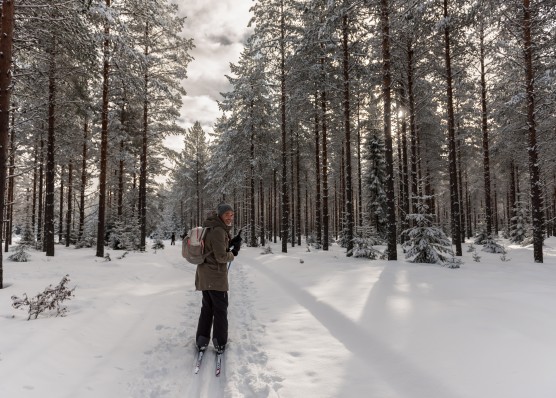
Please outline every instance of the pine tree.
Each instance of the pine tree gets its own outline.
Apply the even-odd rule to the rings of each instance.
[[[373,132],[366,142],[366,149],[364,158],[367,162],[364,175],[364,179],[367,196],[367,200],[368,222],[370,226],[374,227],[381,238],[386,239],[387,233],[386,223],[387,217],[387,202],[385,190],[386,174],[386,164],[384,156],[385,152],[384,142],[376,132]]]
[[[528,227],[529,223],[529,216],[526,204],[523,199],[524,194],[520,193],[513,209],[513,215],[511,219],[510,236],[510,240],[511,242],[519,244],[523,242],[527,236]]]
[[[418,212],[407,216],[414,224],[414,226],[402,232],[409,238],[403,245],[404,250],[406,250],[406,258],[411,259],[411,262],[418,263],[431,263],[444,264],[449,262],[453,255],[450,241],[441,228],[432,225],[432,215],[428,213],[428,207],[425,203],[426,197],[418,198],[417,208]]]

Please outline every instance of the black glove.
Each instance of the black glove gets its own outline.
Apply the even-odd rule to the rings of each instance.
[[[239,256],[238,255],[239,249],[234,248],[230,250],[232,251],[231,252],[234,256],[235,257]]]
[[[242,240],[241,233],[241,231],[240,233],[232,239],[230,241],[230,247],[232,247],[238,251],[240,250]]]

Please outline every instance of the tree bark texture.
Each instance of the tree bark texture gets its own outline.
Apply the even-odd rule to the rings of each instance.
[[[110,28],[107,21],[104,28],[103,59],[103,75],[102,98],[101,134],[99,187],[98,217],[97,228],[97,238],[96,257],[104,257],[105,227],[106,199],[107,158],[108,144],[108,132],[109,80],[110,66],[109,62],[110,40]],[[106,0],[106,6],[110,8],[111,0]]]
[[[382,40],[383,74],[382,87],[382,91],[384,107],[384,130],[386,171],[387,175],[386,185],[387,219],[388,226],[387,237],[387,256],[388,260],[397,260],[396,212],[395,203],[394,178],[394,171],[393,148],[391,130],[391,83],[392,85],[391,70],[390,39],[389,22],[389,4],[388,0],[381,0],[381,18]]]
[[[8,0],[4,0],[2,4],[2,16],[0,38],[0,214],[3,214],[5,205],[4,201],[7,171],[6,166],[8,152],[9,121],[10,97],[11,99],[12,63],[13,35],[14,27],[14,1]],[[0,289],[3,289],[3,264],[2,253],[0,249]]]
[[[349,64],[349,24],[348,15],[343,15],[342,22],[342,34],[343,38],[342,42],[343,54],[343,90],[345,141],[345,192],[346,230],[347,256],[351,256],[353,248],[354,226],[354,210],[353,197],[352,174],[351,141],[350,85]]]
[[[534,260],[537,263],[543,263],[543,255],[544,221],[542,193],[538,155],[539,150],[536,137],[535,102],[533,59],[532,21],[530,0],[523,0],[523,42],[525,66],[525,77],[527,108],[529,171],[531,188],[531,207],[533,231],[533,238]]]
[[[452,236],[452,240],[456,249],[456,256],[461,256],[462,254],[460,223],[460,208],[458,186],[457,163],[455,128],[455,120],[453,98],[453,91],[450,42],[450,29],[447,23],[444,29],[445,57],[447,92],[448,120],[448,137],[449,159],[450,191],[451,224]],[[444,0],[443,5],[445,19],[448,20],[448,0]]]

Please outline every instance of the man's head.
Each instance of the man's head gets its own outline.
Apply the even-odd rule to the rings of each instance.
[[[234,213],[233,209],[230,204],[222,203],[217,207],[217,214],[220,218],[226,225],[231,226],[234,217]]]

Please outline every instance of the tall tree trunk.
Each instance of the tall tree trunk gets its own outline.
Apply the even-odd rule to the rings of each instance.
[[[492,230],[491,186],[490,177],[489,139],[488,124],[487,101],[486,97],[487,93],[485,66],[484,26],[481,22],[479,36],[480,34],[480,63],[481,85],[481,121],[482,133],[483,155],[483,168],[484,190],[486,231],[487,235],[491,236]]]
[[[322,124],[322,185],[323,189],[322,204],[323,213],[322,214],[322,225],[323,229],[322,248],[324,251],[328,251],[329,247],[329,199],[328,176],[328,161],[327,128],[327,119],[326,115],[327,111],[327,105],[326,92],[324,89],[321,94]],[[324,63],[324,58],[320,58],[323,65]]]
[[[297,243],[300,247],[301,243],[301,196],[300,173],[300,149],[299,128],[296,134],[296,177],[297,203],[296,214],[297,222],[296,229],[297,239]]]
[[[31,221],[31,229],[35,239],[36,224],[37,198],[38,168],[38,161],[39,163],[38,154],[38,141],[36,140],[33,152],[34,156],[33,165],[33,179],[32,198]]]
[[[451,219],[452,241],[456,248],[456,256],[461,256],[462,252],[460,224],[460,205],[458,196],[457,171],[457,163],[455,136],[455,122],[453,98],[452,75],[451,65],[450,42],[450,29],[448,23],[444,28],[446,73],[447,87],[448,117],[449,175],[450,175],[450,197]],[[448,20],[448,0],[444,0],[443,3],[445,21]]]
[[[102,99],[101,134],[99,189],[98,221],[97,226],[97,238],[96,257],[104,257],[105,226],[106,200],[107,157],[108,145],[108,133],[109,79],[110,66],[109,61],[110,53],[110,27],[108,22],[105,22],[104,32],[103,55],[103,76]],[[111,4],[111,0],[106,0],[106,5],[108,9]]]
[[[123,138],[120,141],[120,158],[118,168],[118,184],[117,207],[117,213],[118,221],[123,221],[123,207],[124,185],[124,168],[125,164],[124,155],[124,151],[125,147]]]
[[[346,232],[345,238],[347,242],[346,248],[348,257],[352,256],[354,231],[354,214],[352,178],[351,134],[350,94],[349,69],[349,53],[348,40],[349,26],[348,15],[344,14],[342,20],[342,30],[343,38],[342,42],[343,54],[343,103],[345,134],[345,186]]]
[[[279,222],[278,221],[278,191],[277,184],[278,186],[277,177],[277,171],[275,168],[273,171],[273,202],[274,206],[272,206],[272,219],[273,243],[277,243],[278,229]]]
[[[315,217],[316,241],[317,247],[322,247],[322,233],[321,218],[322,220],[321,211],[322,206],[321,201],[321,182],[320,175],[321,177],[320,156],[320,147],[319,114],[318,93],[315,93],[315,127],[314,125],[315,133],[315,168],[316,184],[315,188],[316,192],[315,203],[316,212]]]
[[[41,126],[40,139],[40,152],[39,175],[38,202],[37,232],[37,237],[38,249],[43,250],[43,246],[43,232],[44,226],[43,221],[44,199],[44,145],[43,132],[44,126]]]
[[[415,118],[416,117],[415,112],[414,83],[413,78],[414,70],[413,59],[414,51],[412,47],[411,41],[408,41],[408,62],[407,67],[408,101],[410,124],[410,145],[411,183],[410,213],[416,213],[416,206],[417,202],[416,197],[419,196],[418,183],[419,185],[417,169],[418,160],[417,151],[417,128]]]
[[[516,207],[517,194],[516,181],[515,168],[514,164],[513,159],[510,160],[509,171],[510,172],[509,179],[508,203],[507,205],[508,209],[508,231],[512,231],[514,228],[517,221],[512,218],[516,215],[515,211]]]
[[[6,179],[6,163],[8,152],[9,120],[9,113],[11,93],[11,83],[12,75],[11,71],[12,63],[13,34],[14,26],[14,1],[8,0],[3,0],[2,7],[2,13],[0,41],[0,214],[4,213],[4,202]],[[0,289],[3,289],[3,264],[2,253],[0,249]]]
[[[127,116],[127,112],[125,108],[125,104],[127,103],[127,95],[124,90],[124,98],[122,102],[121,109],[121,114],[120,118],[121,128],[123,133],[120,139],[119,152],[118,177],[117,200],[117,217],[118,221],[123,222],[123,207],[124,185],[124,174],[125,158],[124,153],[125,147],[124,138],[128,132]]]
[[[64,203],[64,183],[65,165],[61,165],[60,184],[59,202],[58,225],[58,242],[61,243],[63,239],[63,229],[64,225],[63,221],[64,213],[63,215]]]
[[[261,246],[265,246],[266,242],[265,235],[266,231],[265,224],[265,205],[264,196],[265,198],[263,182],[262,178],[260,178],[259,183],[259,188],[260,210],[260,222],[261,230],[260,234],[261,240]]]
[[[403,82],[401,82],[400,94],[401,108],[401,140],[398,144],[401,148],[401,157],[400,161],[401,167],[401,185],[403,189],[400,196],[403,198],[401,205],[402,217],[401,223],[403,231],[409,227],[409,223],[406,216],[410,213],[410,193],[409,180],[408,157],[407,130],[408,100],[406,91]],[[402,236],[401,238],[402,242],[408,237]]]
[[[55,56],[56,52],[55,37],[53,40],[50,57],[48,94],[48,124],[47,147],[46,177],[45,190],[45,223],[44,246],[47,256],[54,256],[54,237],[55,233],[54,228],[54,219],[55,161],[55,118],[56,96],[56,86],[55,75],[56,67]]]
[[[147,191],[146,187],[147,183],[147,159],[148,137],[148,94],[149,72],[148,66],[149,48],[149,22],[147,21],[145,25],[145,32],[144,37],[146,42],[145,47],[144,54],[146,62],[144,76],[143,118],[142,141],[142,146],[140,158],[139,198],[140,237],[140,251],[145,251],[146,247],[146,197]]]
[[[68,183],[67,202],[66,225],[66,238],[65,247],[69,247],[71,239],[71,229],[72,213],[73,209],[72,205],[73,199],[72,201],[73,191],[73,160],[70,158],[68,168]]]
[[[287,253],[287,246],[289,234],[289,198],[287,180],[287,141],[286,118],[286,92],[285,57],[285,27],[284,4],[284,0],[281,0],[281,7],[280,41],[280,85],[281,95],[280,99],[281,115],[282,154],[282,182],[281,186],[282,190],[282,217],[281,228],[282,252]]]
[[[523,0],[523,41],[525,65],[525,76],[527,107],[528,139],[529,170],[531,189],[531,206],[533,233],[534,262],[539,263],[543,263],[543,253],[544,225],[543,202],[541,192],[540,170],[538,162],[538,157],[539,150],[536,137],[535,104],[534,73],[533,66],[533,45],[531,28],[532,22],[530,0]]]
[[[82,149],[81,172],[80,198],[79,207],[79,221],[78,234],[77,241],[80,242],[82,240],[84,231],[85,211],[85,193],[87,181],[87,146],[88,126],[88,122],[85,118],[84,127],[84,133]]]
[[[257,245],[255,204],[255,126],[251,125],[250,144],[250,211],[250,240],[249,245],[252,247],[256,247]],[[251,105],[251,115],[253,110],[254,104],[252,100]]]
[[[293,129],[290,129],[290,149],[289,153],[290,163],[290,200],[291,208],[290,206],[291,220],[291,246],[295,248],[296,238],[296,203],[295,182],[294,167],[295,169],[294,146],[294,138]]]
[[[459,220],[460,224],[460,237],[461,243],[465,243],[465,222],[466,220],[465,215],[465,211],[463,189],[463,179],[462,172],[463,174],[462,156],[461,141],[460,136],[461,130],[459,120],[457,126],[456,151],[458,180],[458,198],[460,205],[460,216]]]
[[[389,27],[389,4],[388,0],[381,0],[381,17],[382,39],[383,74],[382,87],[382,91],[384,106],[384,125],[385,155],[387,180],[386,185],[386,199],[388,212],[387,217],[388,228],[387,233],[387,256],[388,260],[397,260],[396,212],[395,205],[394,179],[393,150],[391,130],[391,85],[392,81],[391,76],[390,36]]]
[[[12,243],[13,216],[13,212],[15,180],[15,131],[14,114],[15,110],[11,110],[12,118],[10,137],[9,159],[8,190],[7,199],[8,197],[8,203],[6,207],[6,211],[7,215],[6,220],[6,227],[5,252],[9,252],[9,247]]]
[[[358,207],[357,223],[358,227],[363,227],[363,195],[362,182],[363,178],[362,173],[362,160],[361,151],[362,141],[361,132],[360,109],[360,104],[361,102],[360,97],[361,93],[361,89],[359,87],[358,91],[357,108],[357,160],[358,168],[357,172],[358,188],[358,202],[357,209]]]

